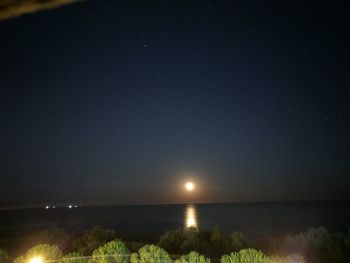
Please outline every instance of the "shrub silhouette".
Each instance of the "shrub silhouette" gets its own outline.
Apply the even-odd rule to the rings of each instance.
[[[208,259],[196,252],[190,252],[189,254],[181,256],[180,258],[175,261],[175,263],[210,263],[210,259]]]
[[[288,252],[295,252],[302,251],[305,256],[307,261],[314,262],[326,263],[330,262],[334,263],[339,262],[343,262],[343,258],[344,256],[341,250],[337,245],[331,234],[329,233],[327,229],[323,227],[317,228],[311,228],[306,232],[301,233],[295,236],[289,236],[286,240],[286,245]]]
[[[146,245],[139,249],[138,253],[133,253],[131,256],[131,263],[171,263],[172,261],[168,253],[163,249],[157,246],[153,245]]]
[[[251,242],[248,239],[243,233],[239,231],[235,231],[230,234],[228,238],[228,245],[230,250],[233,251],[239,251],[243,249],[251,248],[252,246]]]
[[[79,253],[73,252],[66,255],[59,260],[58,263],[86,263],[88,261],[87,257],[85,257]]]
[[[229,241],[226,235],[223,234],[218,226],[215,226],[212,231],[210,237],[210,243],[212,248],[214,248],[217,253],[218,254],[222,255],[222,254],[231,252],[232,251],[229,246]]]
[[[93,251],[92,255],[88,262],[91,263],[125,263],[129,262],[129,251],[124,242],[123,242],[119,240],[114,240],[116,241],[111,241]]]
[[[188,253],[192,251],[196,251],[200,253],[204,253],[207,255],[216,256],[220,256],[226,253],[230,253],[234,251],[238,251],[245,248],[252,248],[252,244],[240,231],[233,232],[229,235],[224,234],[219,227],[215,226],[211,231],[199,231],[194,228],[188,228],[168,231],[160,237],[159,246],[165,249],[171,253]]]
[[[183,237],[183,241],[181,245],[180,246],[180,252],[183,253],[188,253],[192,251],[197,251],[201,252],[206,251],[206,249],[209,245],[209,243],[208,238],[202,233],[204,232],[197,231],[197,229],[192,227],[191,228],[187,228],[182,231]]]
[[[350,233],[329,233],[325,227],[312,228],[297,235],[272,239],[264,246],[256,241],[251,242],[239,231],[233,232],[229,235],[223,234],[217,226],[211,231],[199,231],[194,228],[188,228],[169,231],[160,237],[159,243],[160,247],[153,245],[146,245],[142,242],[128,242],[127,245],[121,241],[117,240],[105,242],[114,236],[114,231],[97,226],[85,232],[82,236],[75,240],[75,245],[79,247],[78,251],[64,256],[61,250],[56,245],[46,244],[35,246],[14,260],[14,263],[27,263],[33,257],[40,256],[45,261],[54,261],[60,263],[128,263],[150,263],[173,262],[167,252],[176,253],[179,258],[173,263],[209,263],[210,259],[203,257],[218,257],[224,254],[228,254],[221,257],[221,263],[303,263],[307,262],[322,263],[339,263],[350,262]],[[54,229],[53,234],[47,230],[39,232],[38,239],[52,243],[56,240],[60,241],[66,239],[66,235],[61,229]],[[274,252],[278,251],[278,256],[271,258],[256,250],[252,244],[267,251]],[[8,263],[8,256],[5,250],[0,248],[0,263]],[[84,251],[85,255],[94,247],[91,258],[85,257],[79,251]],[[131,255],[128,247],[133,251],[138,251]],[[68,241],[65,246],[70,246]]]
[[[158,245],[171,253],[188,253],[192,251],[207,252],[210,245],[210,232],[199,231],[195,228],[191,227],[190,228],[186,228],[182,230],[181,229],[169,231],[161,236]]]
[[[185,239],[184,237],[181,229],[176,229],[178,230],[172,230],[168,231],[161,236],[159,240],[159,246],[163,248],[172,253],[176,253],[180,251],[180,248]]]
[[[40,257],[45,261],[56,260],[60,259],[63,255],[62,251],[56,246],[54,245],[42,244],[34,247],[28,250],[24,255],[17,257],[14,261],[14,263],[28,263],[32,257]]]
[[[100,226],[96,226],[86,231],[85,231],[83,235],[79,237],[72,242],[72,246],[75,250],[77,252],[83,255],[91,255],[92,252],[96,249],[103,245],[107,242],[112,240],[115,239],[115,234],[114,230],[104,228]]]
[[[1,248],[0,249],[0,263],[6,263],[8,259],[8,255],[6,251],[7,250],[5,250]]]
[[[254,249],[244,249],[239,252],[235,252],[230,254],[231,255],[226,255],[222,256],[220,262],[223,263],[273,263],[271,259],[261,252]]]

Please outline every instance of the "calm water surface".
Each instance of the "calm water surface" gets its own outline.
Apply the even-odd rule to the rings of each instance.
[[[120,236],[130,239],[154,239],[167,230],[192,226],[202,229],[209,229],[216,225],[226,232],[238,230],[252,236],[271,237],[304,231],[311,227],[326,226],[329,230],[345,232],[350,226],[350,202],[296,202],[294,203],[236,203],[226,204],[162,205],[127,206],[91,207],[44,209],[31,209],[0,211],[0,234],[32,231],[49,227],[62,227],[69,230],[82,230],[98,224],[107,227],[114,228]]]

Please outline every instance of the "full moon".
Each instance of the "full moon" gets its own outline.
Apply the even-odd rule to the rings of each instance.
[[[186,187],[184,188],[188,191],[193,191],[194,189],[194,184],[191,182],[187,182],[184,187]]]

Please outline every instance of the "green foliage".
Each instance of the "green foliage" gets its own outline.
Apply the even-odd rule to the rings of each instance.
[[[157,246],[153,245],[146,245],[139,249],[138,253],[133,253],[131,257],[131,263],[171,263],[172,261],[168,253],[163,249]]]
[[[208,256],[217,256],[244,249],[259,247],[260,248],[269,249],[269,251],[277,251],[282,255],[288,255],[296,253],[301,256],[286,256],[280,259],[298,262],[303,262],[304,258],[306,262],[329,263],[327,262],[337,263],[350,262],[350,229],[348,235],[340,234],[330,234],[327,229],[323,227],[315,228],[311,228],[307,231],[294,236],[290,236],[286,238],[274,239],[264,243],[259,243],[259,239],[252,242],[240,232],[233,232],[228,236],[221,232],[218,227],[214,227],[212,231],[207,232],[189,228],[188,229],[171,231],[167,232],[160,238],[159,243],[161,247],[172,253],[188,253],[191,251],[197,251]]]
[[[8,259],[8,255],[6,251],[7,250],[5,250],[1,248],[0,249],[0,263],[6,263]]]
[[[215,226],[212,231],[210,238],[211,242],[215,243],[216,242],[220,242],[223,238],[220,228],[217,226]]]
[[[181,245],[184,241],[184,238],[182,230],[178,229],[176,230],[172,230],[168,231],[160,237],[158,245],[163,248],[172,253],[174,253],[179,252]]]
[[[137,253],[132,253],[130,258],[130,262],[133,263],[139,263],[139,257]]]
[[[188,252],[195,251],[202,252],[206,251],[209,246],[209,237],[204,234],[204,232],[197,231],[197,229],[195,228],[185,228],[182,233],[183,237],[183,241],[180,246],[180,252],[183,253],[190,253]]]
[[[218,226],[215,226],[212,231],[210,237],[210,241],[211,245],[219,254],[228,253],[229,251],[229,243],[227,237],[223,234]]]
[[[28,263],[31,258],[36,257],[40,257],[45,261],[56,260],[60,259],[63,255],[62,251],[56,246],[47,244],[42,244],[34,247],[28,250],[25,254],[18,257],[14,260],[14,263]]]
[[[271,259],[261,252],[254,249],[244,249],[240,251],[229,254],[231,255],[226,255],[222,256],[220,262],[223,263],[273,263]]]
[[[125,263],[129,262],[129,251],[124,242],[123,242],[119,240],[115,240],[107,243],[104,245],[93,251],[92,256],[89,260],[88,262],[91,263]]]
[[[289,252],[299,251],[303,252],[305,256],[307,261],[325,263],[331,262],[334,263],[339,262],[343,262],[344,255],[340,247],[336,244],[335,240],[325,227],[320,227],[318,228],[311,228],[306,232],[301,233],[295,236],[289,236],[286,240],[286,245]]]
[[[197,251],[201,252],[203,251],[207,251],[210,244],[210,235],[204,232],[197,231],[197,228],[187,228],[180,230],[181,229],[169,231],[160,237],[159,246],[165,249],[171,253],[188,253],[192,251]]]
[[[261,252],[253,249],[253,243],[237,230],[228,235],[222,232],[218,227],[214,227],[212,231],[199,231],[195,228],[188,228],[169,231],[160,237],[159,243],[160,247],[152,245],[146,245],[142,242],[130,242],[126,244],[118,240],[109,241],[115,237],[114,231],[97,226],[85,232],[74,241],[72,246],[78,251],[62,257],[62,251],[54,243],[69,245],[71,239],[63,230],[55,228],[41,231],[37,235],[36,240],[48,242],[34,247],[21,256],[15,259],[13,263],[27,263],[33,257],[41,256],[45,261],[56,261],[60,263],[149,263],[172,262],[170,256],[166,251],[176,254],[180,257],[173,263],[210,263],[209,259],[204,257],[216,257],[230,253],[221,257],[221,263],[303,263],[307,262],[320,263],[337,263],[350,262],[350,228],[348,233],[341,233],[331,234],[325,227],[312,228],[297,235],[268,240],[263,244],[255,240],[254,244],[265,251],[278,251],[278,257],[269,258]],[[9,260],[5,250],[0,249],[0,263],[5,263]],[[93,255],[89,260],[82,255]],[[129,249],[135,253],[130,256]]]
[[[240,251],[241,249],[245,249],[251,247],[252,247],[252,245],[248,238],[241,232],[239,231],[235,231],[230,234],[228,238],[228,242],[229,250],[232,251]]]
[[[175,261],[175,263],[210,263],[210,259],[208,259],[196,252],[190,252],[189,254],[181,256],[180,258]]]
[[[91,229],[87,231],[85,231],[83,235],[72,242],[72,246],[75,251],[83,255],[91,255],[92,252],[96,249],[103,245],[107,242],[113,240],[115,237],[115,232],[112,230],[104,228],[100,226],[96,226]]]
[[[227,235],[221,232],[220,228],[216,226],[212,231],[199,231],[194,228],[188,228],[181,230],[180,229],[176,230],[169,231],[160,237],[159,246],[165,249],[171,253],[188,253],[191,251],[197,251],[200,253],[205,253],[206,255],[217,256],[234,251],[238,251],[242,249],[252,247],[252,242],[249,241],[242,233],[237,231]]]
[[[66,255],[59,260],[58,263],[86,263],[88,261],[87,258],[88,257],[85,257],[81,254],[74,252],[73,252]]]

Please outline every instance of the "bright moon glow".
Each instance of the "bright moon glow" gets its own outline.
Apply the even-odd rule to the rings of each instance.
[[[188,191],[193,191],[194,187],[194,184],[191,182],[187,182],[185,185],[185,189]]]
[[[41,257],[34,257],[30,259],[29,263],[43,263],[43,261]]]

